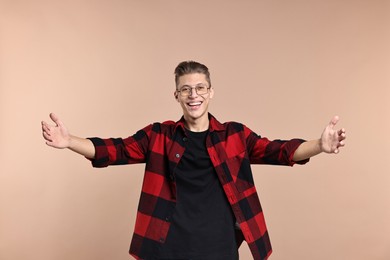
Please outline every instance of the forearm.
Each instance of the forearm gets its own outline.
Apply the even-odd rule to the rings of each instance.
[[[69,140],[69,144],[68,149],[82,155],[86,157],[86,158],[93,159],[95,158],[95,148],[93,144],[89,139],[77,137],[78,136],[73,136],[71,135]]]
[[[296,150],[293,156],[293,160],[296,162],[304,160],[314,156],[317,155],[322,152],[321,140],[319,139],[315,139],[317,140],[313,140],[302,143]]]

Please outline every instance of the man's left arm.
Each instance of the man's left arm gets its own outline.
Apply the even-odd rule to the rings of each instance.
[[[296,162],[304,160],[319,154],[323,152],[328,153],[333,153],[337,154],[339,151],[339,149],[345,145],[346,134],[344,128],[337,130],[334,128],[339,120],[339,116],[335,116],[326,127],[322,133],[321,138],[314,140],[308,141],[301,144],[296,150],[293,156],[293,160]]]

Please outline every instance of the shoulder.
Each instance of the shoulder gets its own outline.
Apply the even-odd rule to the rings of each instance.
[[[173,132],[176,126],[176,124],[174,121],[170,120],[166,121],[160,122],[156,122],[150,124],[142,129],[143,131],[148,133],[152,135],[155,134],[167,134]]]
[[[257,137],[259,136],[248,127],[244,124],[239,122],[233,121],[229,121],[224,123],[223,122],[224,129],[225,127],[226,134],[230,136],[233,135],[238,135],[242,137],[240,138],[246,139],[251,136]]]
[[[233,121],[229,121],[222,124],[224,125],[228,128],[235,128],[242,129],[246,126],[245,125],[239,122]]]
[[[212,130],[216,130],[218,132],[225,132],[227,135],[231,135],[238,134],[245,138],[246,138],[251,135],[256,134],[244,124],[236,121],[227,121],[223,123],[220,123],[216,118],[211,115],[210,117],[211,121],[210,120]]]
[[[163,125],[167,127],[171,126],[175,126],[177,123],[175,121],[171,120],[166,120],[168,121],[165,121],[161,123],[158,123],[162,125]]]
[[[246,128],[247,127],[243,124],[239,122],[233,121],[228,121],[221,124],[226,131],[231,132],[243,132]]]
[[[229,121],[222,123],[216,119],[213,115],[209,114],[210,124],[210,128],[213,132],[214,130],[217,131],[241,131],[244,129],[244,125],[241,123],[234,121]]]

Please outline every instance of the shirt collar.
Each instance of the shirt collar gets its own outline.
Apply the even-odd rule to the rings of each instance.
[[[208,113],[209,121],[209,130],[210,132],[217,131],[222,131],[225,129],[222,123],[219,122],[212,114]],[[184,124],[185,126],[185,121],[184,116],[182,116],[179,121],[176,122],[175,131],[177,127],[179,127],[184,131],[185,129]]]

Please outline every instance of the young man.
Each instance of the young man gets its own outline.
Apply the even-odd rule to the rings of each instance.
[[[334,130],[339,117],[334,117],[317,140],[307,141],[296,139],[285,141],[278,140],[272,141],[258,135],[242,124],[234,122],[221,123],[208,112],[208,105],[214,94],[208,69],[205,65],[192,61],[186,61],[179,64],[175,70],[176,89],[173,95],[183,109],[183,116],[178,122],[168,121],[147,126],[130,137],[105,139],[93,138],[86,139],[70,135],[66,128],[56,115],[49,114],[55,125],[42,122],[43,135],[47,145],[57,148],[67,148],[90,159],[94,167],[105,167],[109,165],[146,163],[144,178],[135,227],[129,253],[137,259],[163,259],[230,260],[238,259],[238,248],[244,239],[247,242],[254,259],[267,259],[272,251],[260,203],[253,180],[250,164],[268,164],[283,165],[304,164],[312,157],[322,152],[329,153],[338,153],[340,147],[344,146],[345,130]]]

